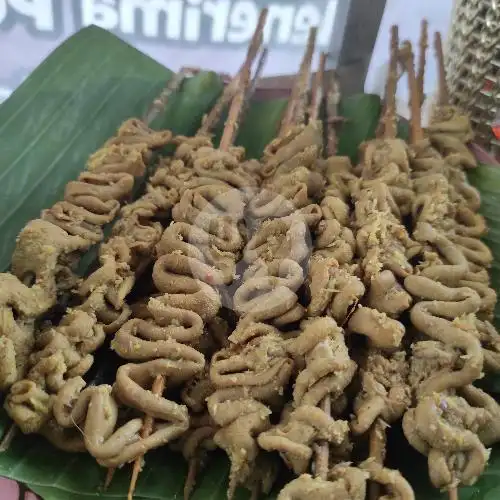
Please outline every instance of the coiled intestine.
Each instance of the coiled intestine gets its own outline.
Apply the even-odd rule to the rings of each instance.
[[[164,377],[168,388],[188,381],[203,372],[205,361],[203,354],[195,348],[204,334],[205,324],[214,319],[220,306],[220,298],[215,286],[230,283],[234,276],[235,261],[244,242],[237,225],[243,214],[244,194],[226,183],[217,181],[211,186],[207,181],[211,172],[218,172],[215,164],[213,171],[208,168],[204,182],[182,192],[179,202],[172,209],[172,223],[165,229],[156,249],[157,258],[153,268],[153,281],[159,293],[148,301],[146,319],[130,319],[119,328],[111,344],[120,357],[132,362],[119,367],[114,386],[85,387],[82,377],[74,377],[63,382],[53,403],[54,420],[60,428],[83,429],[84,445],[102,466],[114,467],[133,460],[148,450],[165,444],[179,437],[189,429],[188,408],[165,397],[153,395],[150,390],[153,380],[158,376]],[[132,419],[116,429],[118,406],[131,407],[156,419],[151,436],[140,438],[138,433],[144,423],[141,418]],[[236,180],[238,176],[238,159],[230,152],[223,155],[210,155],[216,161],[232,165],[229,178]],[[196,156],[195,150],[190,149],[191,160],[196,170],[197,162],[205,162],[212,152],[205,149],[205,155]],[[43,432],[55,424],[47,419]],[[241,154],[241,149],[235,149],[236,154]]]
[[[343,332],[331,317],[304,319],[299,335],[287,343],[287,351],[296,359],[300,369],[295,381],[291,408],[286,408],[278,425],[259,435],[258,444],[267,451],[278,451],[286,463],[298,475],[308,472],[313,452],[313,444],[324,441],[336,447],[345,446],[349,429],[348,422],[341,420],[337,420],[319,407],[320,403],[326,396],[330,397],[334,407],[342,407],[344,394],[356,371],[356,365],[350,358],[345,344]]]
[[[498,335],[491,325],[478,319],[477,314],[481,309],[482,301],[480,295],[471,287],[463,286],[464,278],[470,271],[469,263],[462,250],[445,235],[442,224],[438,224],[438,229],[427,222],[417,222],[414,234],[416,239],[433,247],[423,253],[423,259],[419,267],[419,275],[409,276],[405,279],[405,287],[417,301],[410,313],[411,322],[417,330],[433,340],[432,353],[427,347],[427,341],[417,342],[414,346],[411,361],[411,372],[420,374],[418,378],[409,373],[417,399],[416,406],[407,412],[403,420],[403,426],[407,440],[420,452],[428,456],[430,479],[436,487],[451,487],[457,483],[472,484],[483,471],[489,454],[478,436],[479,429],[492,425],[493,417],[498,414],[471,404],[459,394],[463,387],[472,387],[471,391],[477,390],[471,384],[483,376],[483,369],[498,369],[496,352]],[[451,435],[456,436],[452,441],[448,439]],[[488,363],[483,362],[488,356]]]
[[[387,488],[388,494],[381,497],[388,500],[415,500],[415,495],[411,486],[399,471],[385,468],[369,458],[356,467],[346,464],[340,464],[335,466],[330,470],[326,479],[314,478],[308,474],[304,474],[289,483],[283,488],[278,496],[278,500],[303,500],[313,496],[319,500],[337,499],[342,500],[365,500],[367,493],[367,481],[370,480]]]
[[[299,301],[298,291],[303,283],[303,271],[300,264],[305,262],[310,252],[308,241],[309,231],[314,229],[321,217],[321,208],[311,203],[318,192],[323,180],[303,167],[303,160],[307,166],[318,156],[321,139],[321,126],[316,123],[294,128],[283,138],[272,143],[266,150],[262,167],[265,187],[250,199],[247,211],[251,221],[246,227],[253,233],[244,249],[243,256],[249,267],[243,274],[242,283],[234,293],[233,306],[240,319],[235,331],[229,338],[230,346],[213,355],[210,372],[210,379],[216,390],[208,399],[208,411],[218,427],[214,440],[230,456],[231,466],[228,496],[232,497],[237,485],[248,483],[259,460],[258,434],[270,427],[269,416],[272,410],[280,407],[281,397],[292,373],[293,361],[286,349],[282,334],[267,322],[281,328],[301,321],[306,311]]]
[[[496,428],[488,437],[483,433],[498,415],[496,402],[471,384],[483,376],[485,353],[495,345],[498,334],[477,316],[489,316],[492,305],[488,300],[483,301],[477,290],[485,290],[476,284],[488,279],[485,267],[481,267],[488,259],[489,251],[477,239],[485,229],[485,222],[464,199],[457,202],[459,190],[448,178],[450,158],[444,160],[422,135],[418,105],[412,104],[412,128],[413,142],[410,156],[414,170],[416,196],[413,211],[413,236],[423,246],[416,274],[405,278],[405,287],[417,301],[410,312],[410,319],[416,330],[430,339],[414,343],[410,364],[410,376],[416,402],[403,418],[403,429],[410,444],[423,454],[428,456],[429,475],[433,484],[439,488],[453,488],[460,484],[473,484],[484,469],[489,455],[481,436],[490,444],[499,438]],[[412,100],[417,100],[412,78],[413,64],[410,45],[406,43],[405,50]],[[487,357],[493,366],[495,357],[493,353]]]
[[[42,213],[40,218],[29,222],[19,234],[12,259],[11,272],[0,274],[0,317],[0,351],[1,355],[0,388],[6,389],[25,375],[29,365],[29,355],[35,346],[34,321],[55,305],[61,293],[73,289],[79,283],[73,271],[80,255],[103,239],[103,226],[113,221],[123,203],[131,195],[135,178],[143,175],[152,150],[168,143],[172,136],[169,131],[155,132],[136,119],[127,120],[119,129],[117,135],[89,158],[86,170],[74,181],[69,182],[65,188],[64,199]]]
[[[5,405],[8,413],[24,432],[37,432],[51,419],[51,399],[47,396],[58,393],[68,378],[85,375],[93,363],[92,353],[104,342],[105,334],[114,333],[127,319],[131,313],[126,299],[144,265],[151,261],[154,248],[161,236],[163,229],[161,223],[154,219],[163,214],[178,200],[180,193],[179,186],[187,176],[188,168],[181,159],[160,160],[160,166],[149,182],[147,193],[132,204],[122,209],[122,217],[116,224],[108,241],[102,244],[99,251],[100,267],[85,279],[78,288],[81,304],[67,311],[58,325],[49,328],[38,336],[36,351],[29,357],[26,380],[20,380],[13,385]],[[179,144],[189,143],[191,147],[206,144],[207,139],[181,137],[174,140]],[[46,404],[32,405],[30,401],[34,391],[41,397],[41,392],[47,393],[43,398]],[[150,199],[153,191],[155,204]]]
[[[400,219],[401,211],[392,194],[390,186],[377,179],[364,180],[362,177],[357,183],[352,183],[352,194],[355,201],[354,226],[356,233],[357,250],[360,257],[359,266],[364,283],[368,290],[367,305],[358,307],[353,313],[348,322],[348,330],[368,336],[373,346],[385,349],[399,347],[405,331],[404,326],[396,318],[411,305],[411,298],[398,281],[411,274],[413,270],[410,260],[416,252],[417,245],[412,241]],[[389,156],[384,145],[382,159],[393,165],[401,161],[399,148],[394,149],[394,157]],[[402,198],[403,207],[406,211],[407,197]],[[404,178],[403,173],[407,169],[401,168],[399,177]],[[368,144],[367,151],[372,149]]]
[[[227,497],[231,498],[238,484],[244,484],[250,476],[258,456],[257,435],[271,426],[269,419],[272,410],[265,404],[274,405],[279,404],[293,368],[293,362],[286,350],[284,340],[277,329],[273,326],[251,321],[241,321],[229,339],[231,345],[213,355],[210,368],[210,379],[216,390],[207,400],[208,411],[219,428],[214,436],[214,442],[227,453],[231,461],[231,470]]]
[[[431,118],[431,122],[427,128],[427,132],[433,145],[441,154],[448,164],[462,168],[473,168],[477,166],[477,160],[466,145],[471,142],[474,136],[469,116],[453,105],[445,104],[435,107]]]
[[[365,293],[365,287],[358,275],[358,266],[352,262],[356,249],[355,237],[349,226],[351,214],[349,203],[350,199],[350,183],[355,179],[349,159],[340,157],[333,157],[323,162],[322,169],[326,178],[326,184],[323,198],[320,203],[322,218],[318,225],[314,234],[314,250],[309,263],[307,281],[309,303],[307,309],[307,316],[312,317],[328,315],[334,318],[337,323],[342,326]]]

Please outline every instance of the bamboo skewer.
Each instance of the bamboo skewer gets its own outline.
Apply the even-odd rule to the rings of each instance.
[[[420,105],[423,106],[424,96],[424,81],[425,71],[426,57],[426,53],[428,46],[428,23],[425,18],[421,23],[421,29],[419,45],[419,63],[417,77],[417,85],[418,91],[420,98]]]
[[[307,100],[307,90],[309,83],[309,77],[313,54],[314,50],[317,31],[317,27],[311,27],[309,34],[306,49],[290,97],[289,101],[282,120],[278,136],[284,136],[289,127],[294,123],[298,122],[301,114],[305,115],[306,105],[304,102],[300,103],[300,99]]]
[[[319,116],[324,94],[323,84],[325,71],[327,54],[323,51],[320,55],[320,60],[318,70],[315,75],[314,82],[311,91],[311,101],[309,115],[309,120],[317,120]]]
[[[414,63],[414,59],[411,42],[407,41],[402,43],[401,56],[406,68],[410,90],[410,108],[411,112],[410,129],[410,143],[414,144],[424,139],[423,130],[421,124],[420,95],[418,90],[418,86],[415,73]]]
[[[219,149],[226,152],[232,144],[235,138],[237,132],[239,119],[245,102],[245,95],[250,84],[251,72],[251,68],[261,46],[263,41],[263,31],[266,23],[268,12],[268,8],[263,8],[259,16],[258,22],[248,49],[246,59],[241,71],[241,74],[238,79],[238,87],[235,95],[232,101],[220,143]]]
[[[329,469],[329,446],[328,442],[323,442],[315,447],[316,456],[315,465],[315,476],[323,480],[327,480]],[[319,407],[329,416],[331,415],[331,396],[327,394],[323,399]]]
[[[325,71],[327,54],[323,51],[320,56],[319,66],[315,76],[311,90],[311,99],[309,117],[310,121],[318,119],[324,92]],[[315,446],[315,452],[316,456],[314,466],[315,476],[323,480],[327,480],[329,469],[329,444],[326,440],[325,442],[319,443]],[[320,404],[320,408],[329,416],[331,415],[331,397],[328,393],[323,399]]]
[[[326,122],[327,134],[326,153],[328,157],[337,155],[337,125],[344,121],[343,117],[338,116],[338,108],[340,101],[340,86],[336,75],[333,71],[329,78],[325,78],[323,84],[324,92],[326,99]]]
[[[136,486],[137,481],[142,467],[143,456],[140,456],[134,462],[127,500],[132,500]],[[165,388],[165,379],[163,375],[157,375],[152,386],[152,394],[156,396],[161,396]],[[146,415],[141,433],[141,439],[148,438],[153,429],[154,419],[151,415]]]
[[[446,73],[444,60],[444,56],[442,44],[441,34],[437,31],[434,36],[434,45],[435,53],[438,64],[438,101],[437,103],[440,107],[449,103],[449,93],[447,84],[446,79]]]
[[[384,98],[384,109],[376,131],[376,137],[380,138],[384,137],[389,138],[395,138],[397,134],[396,101],[395,93],[399,80],[404,72],[398,72],[399,52],[399,32],[397,24],[391,27],[390,46],[390,58]]]
[[[246,107],[254,94],[256,90],[261,77],[268,58],[268,48],[264,47],[259,56],[255,72],[247,92],[245,98],[245,105]]]
[[[143,122],[148,125],[161,113],[165,110],[168,100],[172,94],[176,92],[180,87],[185,79],[194,75],[193,69],[183,68],[176,74],[172,78],[167,85],[153,102],[143,117]]]
[[[4,434],[0,443],[0,453],[6,452],[9,449],[10,445],[17,434],[19,429],[15,423],[12,423]]]
[[[384,138],[389,139],[394,139],[397,135],[396,102],[396,92],[398,80],[398,50],[399,40],[398,25],[391,26],[390,57],[389,71],[388,75],[386,89],[386,99],[385,110],[383,118],[384,130]]]
[[[307,110],[308,96],[308,92],[310,81],[310,74],[317,34],[317,27],[312,27],[309,32],[308,40],[303,61],[300,68],[297,89],[297,99],[294,110],[293,119],[296,124],[305,123]]]

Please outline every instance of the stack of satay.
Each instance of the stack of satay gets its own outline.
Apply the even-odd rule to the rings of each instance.
[[[304,57],[276,138],[268,144],[260,161],[245,158],[245,150],[233,144],[267,52],[263,49],[253,81],[250,70],[260,51],[267,10],[263,10],[243,65],[192,138],[148,129],[147,120],[128,120],[108,142],[89,159],[86,171],[66,188],[64,199],[27,224],[18,238],[10,272],[0,275],[0,386],[8,392],[4,407],[23,433],[40,433],[63,450],[90,453],[107,471],[107,485],[117,467],[134,463],[129,498],[133,495],[145,453],[165,445],[182,453],[189,465],[184,494],[188,499],[207,456],[220,447],[230,459],[228,498],[241,486],[251,490],[253,498],[273,490],[281,462],[295,475],[280,491],[279,499],[414,499],[416,494],[401,473],[386,466],[388,427],[401,425],[409,444],[428,457],[430,481],[456,498],[458,486],[472,484],[485,470],[491,445],[500,440],[500,405],[474,383],[489,373],[500,371],[500,337],[491,323],[497,298],[487,275],[493,256],[480,239],[487,228],[479,212],[480,195],[468,184],[465,169],[477,166],[466,145],[472,136],[468,119],[449,104],[439,34],[435,41],[440,78],[440,99],[427,131],[420,124],[428,25],[423,22],[417,73],[410,42],[399,43],[397,27],[392,28],[385,107],[376,138],[360,146],[362,161],[354,168],[348,158],[336,156],[339,90],[334,74],[325,71],[325,53],[310,84],[316,29],[311,29]],[[408,144],[396,135],[395,94],[400,65],[407,71],[411,98],[411,136]],[[96,350],[112,349],[120,360],[110,386],[87,381]],[[92,273],[81,279],[74,270],[84,252],[100,242],[99,259]],[[142,178],[151,161],[156,165],[141,196],[132,201],[135,178]],[[211,132],[227,107],[227,117],[219,147],[214,146]],[[182,72],[161,96],[165,99],[182,84]],[[171,144],[175,151],[165,158],[154,151]],[[105,242],[102,228],[117,218]]]

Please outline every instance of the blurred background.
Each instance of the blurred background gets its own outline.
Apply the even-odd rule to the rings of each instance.
[[[500,112],[496,111],[500,93],[498,73],[500,66],[500,1],[494,0],[0,0],[0,102],[6,98],[52,50],[68,37],[83,27],[94,24],[112,32],[174,71],[182,66],[199,67],[233,75],[241,63],[262,7],[268,6],[269,14],[265,38],[270,50],[264,73],[265,85],[278,87],[283,84],[278,75],[291,75],[297,71],[310,26],[318,25],[317,53],[327,50],[329,54],[327,69],[335,69],[338,73],[343,95],[366,92],[382,95],[386,76],[390,25],[398,23],[400,38],[417,43],[421,19],[427,18],[430,32],[441,31],[447,57],[448,82],[454,103],[468,111],[475,127],[478,142],[489,151],[498,154],[500,143],[495,134],[500,138]],[[424,125],[431,109],[436,88],[437,74],[434,58],[430,55],[425,74]],[[404,75],[397,91],[398,113],[408,117],[408,90]]]
[[[221,72],[234,73],[240,64],[262,7],[269,6],[267,41],[271,49],[264,76],[288,74],[296,72],[310,25],[319,25],[317,49],[330,51],[329,66],[338,69],[344,84],[344,92],[380,92],[383,87],[390,24],[399,23],[401,37],[417,40],[421,18],[425,17],[429,20],[431,32],[439,29],[445,37],[450,23],[453,0],[200,0],[0,0],[0,99],[5,99],[40,62],[61,42],[83,26],[95,24],[111,31],[171,69],[176,70],[183,66],[199,66]],[[432,87],[435,77],[435,68],[430,64],[426,76],[426,84]],[[399,98],[406,102],[407,90],[404,85],[399,85]]]

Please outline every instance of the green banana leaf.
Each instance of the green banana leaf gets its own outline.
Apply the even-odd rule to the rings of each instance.
[[[42,208],[48,207],[62,195],[65,184],[84,169],[87,157],[113,134],[122,122],[129,117],[142,116],[150,104],[171,77],[173,73],[108,32],[96,27],[89,27],[77,33],[56,49],[0,107],[0,210],[2,238],[0,249],[0,270],[8,267],[16,236],[26,221],[36,217]],[[189,81],[180,93],[170,100],[165,114],[154,121],[153,125],[169,127],[176,133],[191,134],[195,132],[203,115],[214,103],[221,91],[222,83],[215,73],[203,73]]]
[[[0,108],[0,231],[3,237],[0,247],[0,269],[7,269],[16,235],[25,223],[61,197],[65,184],[83,169],[88,156],[106,140],[128,116],[141,116],[172,75],[170,71],[109,33],[95,27],[88,27],[70,38],[45,60],[12,96]],[[46,500],[82,500],[92,498],[112,499],[125,497],[130,478],[130,467],[125,467],[117,471],[111,486],[106,492],[100,492],[105,473],[89,455],[69,454],[57,450],[38,436],[17,436],[7,451],[0,454],[0,475],[23,482]],[[153,126],[170,128],[177,133],[192,135],[222,89],[220,79],[212,73],[201,73],[186,83],[170,101],[165,112],[154,121]],[[168,450],[158,450],[149,454],[139,480],[135,498],[173,500],[181,497],[186,468],[183,460]],[[359,95],[340,101],[340,113],[346,119],[339,137],[339,154],[349,155],[356,162],[359,143],[374,136],[381,109],[380,99],[373,95]],[[275,136],[286,100],[251,102],[239,130],[237,143],[246,147],[249,156],[259,157],[265,144]],[[487,240],[496,255],[492,278],[496,287],[500,282],[500,215],[495,210],[500,190],[500,170],[482,165],[469,178],[483,192],[483,212],[491,226]],[[419,500],[435,500],[447,498],[428,485],[425,459],[404,444],[400,428],[390,430],[389,441],[396,443],[391,465],[402,469],[414,483]],[[192,500],[221,500],[225,498],[228,468],[227,460],[222,453],[215,453],[200,477]],[[490,500],[500,495],[500,451],[494,449],[488,470],[474,487],[460,488],[460,500]],[[8,429],[9,422],[5,414],[0,412],[0,436]],[[241,490],[236,498],[248,498]]]

